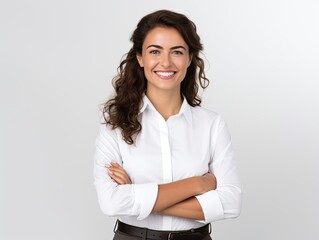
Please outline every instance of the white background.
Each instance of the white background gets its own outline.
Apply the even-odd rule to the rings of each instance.
[[[95,136],[99,123],[99,104],[106,100],[112,92],[111,81],[122,56],[130,47],[129,38],[139,19],[147,13],[164,8],[182,12],[196,23],[205,48],[208,76],[212,84],[203,94],[203,105],[222,114],[226,120],[232,135],[244,189],[242,215],[237,219],[213,223],[213,239],[264,240],[284,240],[317,239],[319,234],[318,180],[316,174],[319,168],[319,103],[318,91],[319,87],[319,2],[314,0],[279,0],[167,1],[136,0],[132,1],[45,0],[2,0],[0,4],[0,122],[0,240],[96,240],[111,239],[114,220],[103,215],[98,206],[92,175]]]

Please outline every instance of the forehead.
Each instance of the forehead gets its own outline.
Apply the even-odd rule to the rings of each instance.
[[[149,31],[145,38],[143,43],[143,47],[146,47],[150,45],[158,45],[164,47],[180,46],[179,45],[186,47],[184,48],[188,48],[188,46],[179,32],[174,28],[161,27],[157,27]]]

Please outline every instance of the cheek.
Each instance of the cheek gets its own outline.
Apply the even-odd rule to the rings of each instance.
[[[189,61],[185,60],[186,61],[179,62],[178,66],[180,70],[185,70],[186,72],[189,65]]]
[[[157,65],[158,61],[155,59],[149,58],[151,59],[146,59],[146,61],[144,63],[144,67],[149,68],[147,69],[151,69],[153,68]]]

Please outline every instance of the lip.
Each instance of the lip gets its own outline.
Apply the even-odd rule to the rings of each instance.
[[[154,71],[154,72],[156,75],[157,76],[162,79],[169,79],[173,78],[176,74],[177,73],[176,71],[168,70],[163,71],[157,70],[159,71]]]

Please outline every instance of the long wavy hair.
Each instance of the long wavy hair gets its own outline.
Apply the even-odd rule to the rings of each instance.
[[[118,68],[118,73],[113,79],[113,86],[115,90],[115,96],[103,104],[103,115],[106,124],[110,124],[113,129],[120,128],[122,133],[123,140],[128,144],[134,144],[133,136],[138,134],[142,129],[138,116],[140,109],[143,97],[147,88],[147,80],[144,74],[144,69],[139,66],[136,56],[138,54],[142,54],[142,46],[145,38],[149,31],[157,27],[166,27],[176,29],[181,35],[189,48],[189,54],[191,58],[191,63],[187,70],[186,76],[181,83],[181,93],[186,99],[189,104],[194,107],[201,105],[201,99],[198,95],[199,85],[204,89],[209,85],[209,80],[206,78],[204,70],[204,60],[198,55],[203,49],[200,39],[197,33],[195,24],[184,15],[182,14],[166,10],[159,10],[145,16],[141,19],[131,37],[132,47],[120,64]]]

